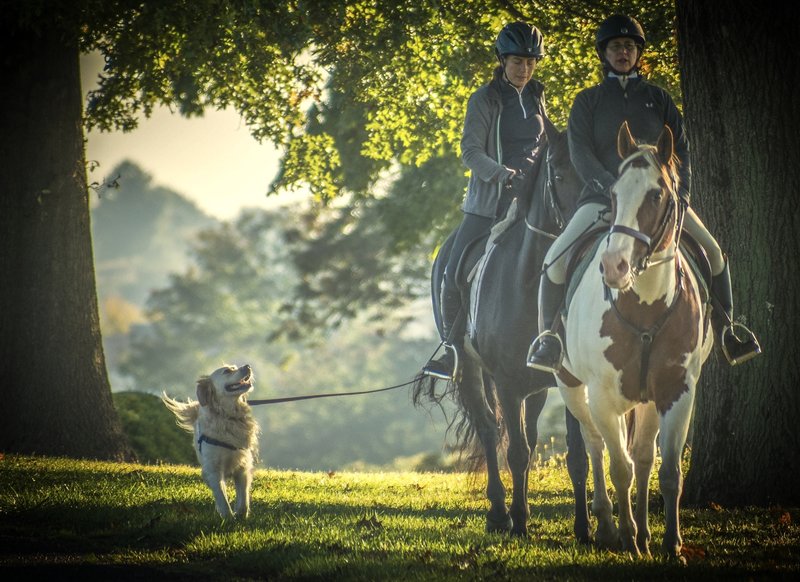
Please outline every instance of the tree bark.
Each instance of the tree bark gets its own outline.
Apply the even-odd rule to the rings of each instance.
[[[7,14],[0,29],[5,40],[0,75],[4,83],[0,99],[0,230],[2,234],[0,300],[0,451],[108,459],[132,457],[113,407],[101,341],[93,261],[82,124],[82,99],[79,73],[77,37],[42,19],[29,29],[23,29]]]
[[[698,389],[690,467],[685,484],[684,503],[700,505],[712,502],[730,506],[800,503],[800,389],[797,346],[799,295],[796,286],[800,248],[800,212],[797,207],[800,190],[800,159],[798,155],[800,112],[797,36],[800,25],[796,7],[790,4],[764,6],[743,0],[707,1],[677,0],[678,43],[685,118],[692,146],[693,204],[730,259],[737,318],[743,318],[762,343],[763,355],[732,369],[719,354],[708,361]]]

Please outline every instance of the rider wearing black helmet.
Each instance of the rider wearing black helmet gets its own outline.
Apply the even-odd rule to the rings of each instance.
[[[512,178],[524,176],[537,161],[544,142],[544,86],[532,77],[537,63],[544,55],[544,39],[537,27],[521,22],[515,22],[503,27],[496,39],[495,54],[499,62],[491,81],[474,92],[469,100],[461,139],[462,161],[471,173],[462,209],[464,216],[455,236],[446,267],[441,292],[442,339],[446,349],[442,357],[428,361],[422,373],[442,379],[453,379],[458,371],[458,356],[463,347],[466,319],[462,309],[461,294],[454,279],[459,260],[468,244],[489,231],[496,218],[504,216],[508,206],[522,184],[522,180]]]
[[[569,116],[568,135],[572,163],[585,184],[575,215],[547,253],[539,290],[540,335],[534,342],[528,357],[528,366],[544,371],[557,372],[564,352],[561,340],[553,330],[557,312],[563,301],[566,265],[564,253],[582,233],[593,225],[610,205],[609,189],[615,181],[621,160],[616,147],[617,133],[623,122],[627,122],[635,138],[640,142],[655,143],[665,124],[670,127],[675,139],[675,153],[680,161],[678,193],[685,211],[683,227],[706,251],[713,273],[711,289],[721,308],[715,311],[713,319],[716,335],[729,362],[733,365],[743,362],[760,353],[760,345],[750,330],[739,324],[734,325],[740,333],[734,333],[731,282],[727,259],[718,244],[689,205],[691,185],[691,161],[688,141],[682,118],[671,97],[666,91],[642,78],[639,72],[639,62],[646,43],[643,29],[635,19],[624,15],[613,15],[601,23],[596,32],[595,47],[604,70],[604,79],[600,84],[582,91],[577,95]]]
[[[624,15],[613,15],[601,23],[596,32],[595,37],[595,47],[599,58],[605,67],[614,70],[613,65],[607,61],[605,54],[608,44],[612,39],[628,39],[633,40],[639,51],[638,55],[640,58],[646,44],[645,33],[638,21],[631,17]],[[619,74],[624,74],[619,71],[615,71]]]

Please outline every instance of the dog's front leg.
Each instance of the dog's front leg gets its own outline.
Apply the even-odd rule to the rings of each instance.
[[[207,472],[203,471],[203,478],[211,490],[214,496],[216,508],[219,514],[223,519],[232,518],[233,516],[226,492],[226,486],[224,477],[221,472],[212,471]]]
[[[235,513],[237,517],[246,518],[249,516],[250,499],[250,494],[252,482],[252,470],[245,468],[240,468],[234,475],[234,479],[236,494]]]

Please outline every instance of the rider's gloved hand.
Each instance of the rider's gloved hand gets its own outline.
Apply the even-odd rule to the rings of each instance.
[[[509,189],[513,187],[514,183],[522,180],[525,176],[523,171],[519,169],[515,169],[506,167],[509,173],[504,179],[503,184],[505,188]]]

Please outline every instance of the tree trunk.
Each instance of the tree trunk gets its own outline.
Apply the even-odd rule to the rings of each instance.
[[[0,300],[0,451],[108,459],[130,458],[131,454],[113,407],[101,343],[91,241],[82,124],[82,106],[77,39],[53,25],[37,21],[37,30],[20,30],[13,18],[3,18],[4,53],[0,56],[3,90],[0,99],[0,230],[2,234]]]
[[[796,6],[786,3],[767,7],[744,0],[707,1],[677,0],[678,41],[685,117],[692,146],[693,204],[730,259],[737,316],[745,321],[760,340],[764,355],[731,369],[720,355],[712,356],[704,370],[697,397],[691,460],[683,502],[699,505],[712,502],[729,506],[784,504],[797,505],[800,500],[800,390],[797,346],[800,299],[796,286],[800,248],[800,213],[797,206],[800,189],[800,161],[798,154],[800,115],[797,33],[800,28]]]

